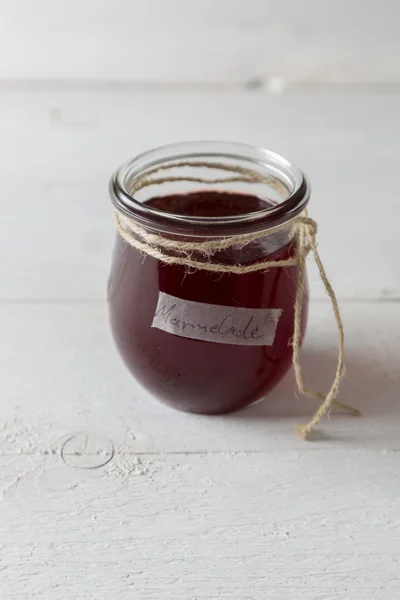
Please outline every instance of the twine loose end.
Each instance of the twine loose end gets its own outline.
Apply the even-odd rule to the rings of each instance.
[[[308,428],[304,426],[298,425],[295,427],[295,431],[296,433],[302,440],[309,441],[308,435],[309,433]]]
[[[336,399],[333,403],[333,404],[341,408],[347,412],[352,416],[357,417],[361,417],[362,415],[361,411],[356,408],[349,405],[343,403],[337,400]]]

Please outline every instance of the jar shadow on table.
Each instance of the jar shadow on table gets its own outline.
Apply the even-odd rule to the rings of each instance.
[[[400,403],[398,399],[398,393],[400,386],[400,373],[398,367],[398,357],[385,355],[378,356],[365,350],[363,354],[350,350],[346,354],[346,374],[341,386],[338,400],[359,409],[364,417],[388,416],[392,419],[400,418]],[[240,419],[278,419],[310,416],[318,406],[318,401],[301,395],[297,390],[293,371],[291,371],[279,385],[263,400],[242,411],[232,414],[229,418]],[[305,384],[314,391],[326,393],[334,377],[337,359],[337,351],[333,349],[303,349],[301,360]],[[346,414],[342,409],[334,407],[331,414]]]

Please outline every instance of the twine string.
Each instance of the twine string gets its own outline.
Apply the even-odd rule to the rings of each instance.
[[[344,373],[344,329],[336,296],[328,277],[319,254],[316,241],[317,225],[313,219],[309,218],[306,212],[292,220],[290,237],[297,236],[298,243],[296,255],[288,259],[273,261],[266,260],[247,265],[236,264],[230,265],[211,261],[210,257],[220,250],[235,247],[241,248],[254,241],[288,227],[287,223],[249,234],[238,235],[204,241],[183,241],[169,238],[150,232],[115,209],[114,220],[117,231],[126,243],[140,251],[166,264],[184,266],[189,269],[203,270],[212,272],[242,274],[282,267],[298,266],[298,277],[294,308],[293,365],[297,387],[300,393],[318,400],[322,403],[307,425],[296,425],[296,432],[303,439],[307,439],[334,404],[355,416],[359,416],[360,412],[356,409],[340,402],[336,399]],[[330,300],[337,327],[339,338],[337,363],[335,375],[329,391],[325,394],[313,391],[305,385],[300,360],[301,336],[301,322],[307,257],[310,252],[313,254],[320,276]],[[249,169],[221,163],[180,162],[154,168],[146,172],[131,188],[131,193],[147,186],[173,181],[194,181],[203,183],[216,183],[237,181],[262,182],[278,188],[272,177],[266,177]],[[177,177],[172,176],[149,178],[149,176],[163,169],[182,166],[214,168],[237,173],[238,177],[208,179],[187,176]],[[205,260],[197,259],[200,254]]]

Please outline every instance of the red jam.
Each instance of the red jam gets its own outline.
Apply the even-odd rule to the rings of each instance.
[[[130,246],[118,234],[113,260],[108,292],[111,326],[117,346],[129,370],[142,385],[167,404],[184,411],[207,414],[223,414],[243,408],[262,398],[278,383],[291,366],[292,354],[291,340],[294,328],[294,305],[297,282],[297,266],[258,271],[246,274],[217,273],[201,270],[188,272],[184,266],[164,264],[150,256],[144,256]],[[228,307],[243,307],[251,309],[270,308],[282,309],[272,345],[239,345],[206,341],[179,336],[151,326],[155,313],[160,292],[188,301]],[[250,195],[219,192],[199,192],[154,198],[146,203],[160,210],[190,216],[228,216],[248,213],[267,208],[269,204],[264,200]],[[262,260],[283,260],[295,255],[296,240],[271,250],[274,236],[268,236],[241,248],[229,248],[212,257],[212,262],[249,264]],[[306,288],[303,309],[303,333],[307,316],[308,293]]]

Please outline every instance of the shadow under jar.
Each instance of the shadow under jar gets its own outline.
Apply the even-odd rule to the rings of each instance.
[[[291,365],[294,328],[294,309],[299,266],[277,267],[238,274],[195,269],[179,264],[167,264],[131,245],[117,232],[108,289],[110,322],[116,345],[128,369],[143,386],[162,401],[182,411],[205,414],[224,414],[243,408],[261,399],[280,381]],[[117,216],[124,231],[129,229],[130,222],[146,232],[163,236],[164,240],[199,243],[262,231],[266,235],[242,246],[238,245],[219,250],[207,257],[191,250],[191,258],[217,265],[251,265],[263,261],[280,261],[296,256],[298,240],[293,234],[292,220],[306,208],[310,193],[308,181],[299,169],[275,153],[241,144],[213,142],[194,142],[166,146],[143,154],[120,168],[111,179],[110,190]],[[302,312],[302,336],[305,330],[308,304],[308,289],[305,283]],[[174,258],[188,256],[174,249],[160,249]]]

